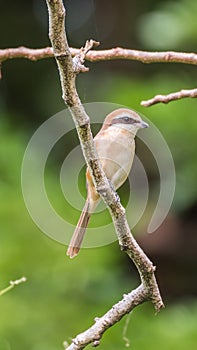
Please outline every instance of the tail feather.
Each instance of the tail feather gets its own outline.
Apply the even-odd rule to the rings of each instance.
[[[81,215],[76,228],[72,237],[67,251],[67,255],[71,257],[69,258],[74,258],[79,252],[81,246],[86,230],[89,220],[91,215],[89,211],[89,200],[87,199]]]

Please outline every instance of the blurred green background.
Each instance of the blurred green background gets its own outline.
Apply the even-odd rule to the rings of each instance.
[[[35,130],[47,119],[64,108],[56,66],[53,59],[42,60],[34,63],[23,59],[4,62],[2,70],[0,105],[0,291],[12,280],[25,275],[28,281],[0,298],[0,350],[61,350],[63,339],[68,341],[92,324],[95,316],[100,316],[119,300],[123,294],[138,285],[139,278],[129,259],[120,251],[117,242],[105,247],[82,250],[77,258],[71,261],[65,255],[66,247],[51,240],[36,227],[29,216],[22,197],[20,179],[22,158],[29,139]],[[119,103],[135,109],[146,115],[162,132],[171,150],[175,163],[177,180],[175,197],[170,213],[161,227],[151,235],[147,235],[144,220],[134,230],[137,240],[157,266],[157,276],[166,307],[156,318],[151,304],[143,304],[132,313],[127,333],[132,349],[176,349],[183,350],[196,348],[197,339],[197,280],[196,276],[197,258],[196,250],[197,212],[197,166],[196,159],[197,137],[196,100],[188,99],[145,109],[140,106],[140,101],[147,99],[158,93],[167,93],[182,89],[195,87],[197,75],[196,67],[178,64],[160,64],[144,65],[138,62],[122,61],[89,64],[90,72],[78,78],[78,89],[83,103],[97,101]],[[196,19],[197,5],[196,0],[158,1],[132,1],[77,0],[65,1],[67,8],[67,26],[70,45],[80,47],[89,37],[101,41],[100,49],[118,46],[130,47],[134,49],[196,51],[197,24]],[[24,45],[35,48],[49,46],[47,11],[45,1],[8,1],[1,4],[0,39],[1,48]],[[72,216],[71,220],[77,222],[79,211],[74,213],[65,203],[60,192],[58,171],[67,151],[66,143],[62,142],[45,174],[50,193],[62,215]],[[100,349],[125,349],[123,334],[125,323],[124,319],[105,334],[101,342]],[[157,188],[159,181],[158,171],[147,156],[145,160],[151,193]],[[155,204],[151,196],[145,215]],[[121,190],[121,197],[124,203],[127,190]],[[81,191],[85,194],[84,182]]]

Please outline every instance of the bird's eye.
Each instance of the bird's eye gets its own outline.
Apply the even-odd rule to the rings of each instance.
[[[129,122],[130,118],[128,116],[124,116],[123,118],[125,122]]]
[[[135,124],[137,122],[134,118],[126,116],[124,116],[123,119],[125,123],[131,124]]]

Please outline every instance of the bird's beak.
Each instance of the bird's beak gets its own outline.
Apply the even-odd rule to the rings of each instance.
[[[149,127],[149,124],[143,121],[140,121],[142,122],[138,123],[139,128],[145,128]]]

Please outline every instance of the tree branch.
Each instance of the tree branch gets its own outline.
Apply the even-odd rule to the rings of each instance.
[[[140,61],[140,62],[149,64],[150,63],[168,63],[180,63],[197,65],[197,53],[176,52],[172,51],[160,52],[154,52],[135,50],[118,47],[114,48],[103,50],[92,50],[86,53],[85,58],[88,61],[95,62],[111,60],[116,60],[121,59]],[[0,63],[10,59],[19,58],[25,58],[34,61],[47,58],[53,57],[54,55],[52,47],[48,47],[37,49],[33,49],[25,47],[20,47],[16,48],[9,48],[0,50]],[[78,55],[81,49],[74,48],[70,48],[70,52],[72,56]]]
[[[98,346],[101,338],[104,332],[114,324],[122,319],[124,315],[130,312],[134,309],[136,305],[138,305],[142,303],[146,300],[146,296],[144,292],[144,288],[141,284],[139,287],[129,293],[124,295],[122,300],[116,304],[105,314],[100,318],[96,317],[95,322],[89,329],[82,333],[78,335],[72,340],[72,345],[68,346],[67,342],[64,342],[65,349],[70,350],[78,350],[83,348],[90,343],[94,346]]]
[[[27,281],[27,278],[25,277],[23,277],[19,279],[14,281],[10,281],[10,285],[4,289],[0,291],[0,296],[1,296],[6,293],[12,289],[16,286]]]
[[[164,103],[166,104],[172,101],[173,101],[189,97],[192,98],[196,98],[197,96],[197,88],[189,90],[182,90],[178,92],[171,93],[167,95],[157,95],[151,99],[144,101],[141,102],[141,105],[145,107],[148,107],[158,103]]]
[[[97,46],[100,44],[94,41],[94,45],[91,45],[90,42],[87,42],[89,46],[80,49],[74,48],[69,48],[70,55],[75,58],[74,64],[79,57],[83,57],[83,61],[86,60],[94,62],[123,59],[128,60],[133,60],[148,64],[149,63],[157,63],[161,62],[170,63],[180,63],[197,65],[197,54],[193,53],[177,52],[172,51],[162,52],[149,52],[145,51],[133,50],[125,48],[118,47],[105,50],[91,50],[92,46]],[[20,46],[22,47],[2,49],[0,51],[0,69],[2,64],[2,63],[9,59],[22,58],[28,59],[34,61],[54,57],[53,47],[48,47],[37,49],[33,49]],[[179,92],[170,94],[166,96],[160,95],[155,96],[154,98],[147,101],[142,101],[141,104],[142,106],[147,107],[157,103],[167,103],[175,100],[184,98],[189,97],[196,97],[196,89],[191,90],[183,90]],[[88,68],[83,66],[78,63],[74,66],[80,71],[85,72],[89,70]],[[1,78],[1,71],[0,73],[0,80]]]
[[[21,46],[22,47],[12,48],[0,49],[0,61],[1,63],[6,61],[6,60],[19,58],[23,58],[28,59],[34,61],[51,57],[54,57],[53,50],[51,47],[47,47],[38,49],[33,49]]]
[[[116,307],[112,307],[110,311],[110,323],[107,317],[108,313],[104,315],[101,324],[96,322],[94,331],[101,335],[108,327],[117,322],[125,314],[130,312],[131,308],[136,306],[144,301],[151,300],[157,312],[163,307],[163,303],[159,291],[154,274],[155,267],[142,250],[137,243],[131,233],[125,215],[125,210],[121,204],[117,193],[113,191],[104,173],[94,147],[94,142],[90,127],[90,120],[78,96],[75,84],[76,75],[81,71],[87,70],[84,66],[84,60],[92,46],[96,44],[93,40],[87,42],[84,49],[81,49],[77,56],[72,59],[65,32],[65,11],[62,0],[46,0],[48,6],[49,16],[49,35],[53,49],[54,55],[58,66],[62,90],[62,96],[70,111],[74,120],[83,152],[86,162],[90,169],[96,190],[100,195],[109,209],[113,220],[118,237],[121,249],[125,251],[134,262],[139,272],[141,278],[142,284],[136,291],[131,292],[131,301],[126,295],[120,303],[126,305],[120,317]],[[90,338],[85,336],[82,345],[79,341],[79,345],[73,342],[68,349],[82,349],[91,341]],[[99,331],[99,325],[101,326],[107,323],[107,327],[101,327],[102,331]],[[90,329],[87,332],[89,335]]]

